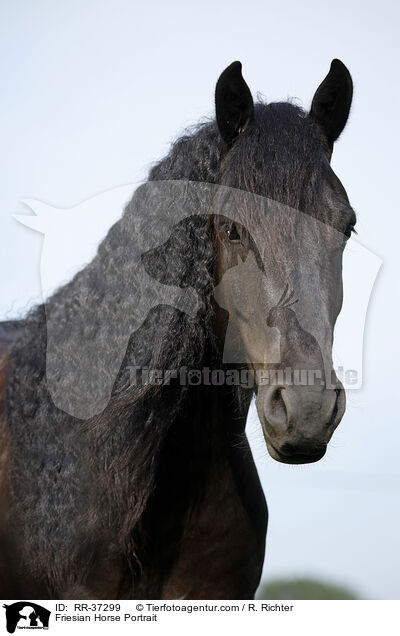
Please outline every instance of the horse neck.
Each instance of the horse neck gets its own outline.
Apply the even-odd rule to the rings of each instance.
[[[134,543],[143,547],[144,561],[143,568],[150,577],[153,570],[159,573],[160,563],[167,571],[170,563],[176,558],[174,546],[179,544],[186,524],[194,511],[201,509],[205,500],[214,489],[216,483],[222,483],[231,472],[232,455],[243,440],[243,435],[249,401],[249,396],[239,405],[233,391],[224,386],[196,386],[190,387],[187,393],[184,406],[171,424],[160,451],[156,476],[146,507],[135,532]],[[154,546],[147,550],[146,545]]]

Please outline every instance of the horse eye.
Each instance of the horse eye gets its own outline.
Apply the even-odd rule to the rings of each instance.
[[[238,241],[240,240],[240,236],[235,223],[233,223],[226,226],[226,233],[229,240],[232,241]]]

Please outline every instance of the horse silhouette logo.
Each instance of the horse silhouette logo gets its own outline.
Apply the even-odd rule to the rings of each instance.
[[[47,609],[35,603],[28,601],[21,601],[8,605],[4,604],[3,606],[6,611],[6,627],[8,632],[12,634],[17,629],[48,629],[49,621],[51,612]]]
[[[189,215],[182,201],[179,206],[178,186],[163,187],[157,184],[152,187],[141,187],[121,218],[108,235],[115,244],[119,258],[105,267],[96,286],[95,302],[91,302],[92,293],[85,281],[81,281],[75,297],[73,314],[67,324],[46,309],[47,337],[46,368],[48,388],[57,407],[78,418],[86,420],[102,412],[108,403],[131,336],[139,329],[153,308],[163,305],[168,305],[194,318],[200,306],[198,294],[192,287],[183,289],[178,286],[161,283],[147,272],[141,256],[170,237],[176,222]],[[87,256],[88,263],[92,260],[99,234],[95,219],[96,213],[101,217],[110,218],[102,211],[120,207],[129,195],[130,187],[124,186],[81,203],[71,210],[55,209],[38,201],[24,200],[36,212],[36,216],[19,217],[19,222],[45,234],[41,272],[44,295],[50,294],[56,288],[51,263],[57,263],[58,277],[66,279],[79,268],[76,264],[68,270],[67,263],[74,251],[79,233],[76,229],[79,219],[85,218],[89,233],[94,229]],[[172,209],[170,217],[161,224],[159,207],[169,202]],[[83,245],[77,250],[82,261],[85,250]],[[93,327],[91,334],[86,333],[89,325]],[[108,332],[103,339],[104,329]],[[66,355],[66,346],[70,353]]]
[[[270,305],[261,308],[267,319],[269,350],[251,350],[252,363],[280,363],[289,345],[288,336],[310,333],[308,341],[318,359],[325,356],[318,343],[325,341],[324,327],[316,318],[318,312],[312,313],[308,324],[301,314],[301,305],[319,285],[314,268],[306,265],[315,261],[317,248],[327,235],[340,247],[343,243],[343,234],[304,213],[267,198],[225,186],[186,181],[153,181],[139,186],[132,197],[133,184],[118,187],[95,196],[69,209],[56,208],[30,198],[23,201],[36,215],[15,215],[20,223],[44,234],[40,272],[46,320],[46,368],[47,388],[56,407],[79,419],[88,420],[101,413],[108,405],[130,343],[149,318],[150,322],[160,306],[168,306],[194,319],[203,306],[198,282],[205,279],[203,273],[193,264],[206,262],[206,252],[195,258],[190,249],[182,255],[182,246],[189,232],[198,233],[197,249],[206,250],[208,244],[201,232],[203,218],[212,215],[244,223],[240,210],[252,209],[254,218],[268,218],[268,233],[276,238],[275,227],[296,227],[295,237],[280,233],[278,241],[265,240],[253,249],[226,272],[214,289],[214,300],[229,313],[223,287],[236,291],[231,299],[239,316],[246,317],[247,331],[260,329],[254,302],[265,297],[264,288],[272,281],[276,289]],[[353,240],[347,248],[344,257],[346,302],[336,326],[335,366],[357,370],[357,382],[343,378],[345,388],[360,388],[362,378],[363,335],[369,298],[382,261],[368,250]],[[248,359],[241,347],[242,337],[230,319],[225,336],[223,356],[224,363],[243,363]],[[55,312],[47,301],[62,282],[67,282],[75,292],[64,312]],[[294,309],[287,304],[275,305],[287,280],[299,302]],[[299,250],[304,264],[302,276],[293,268],[291,260],[285,261],[285,253]],[[165,332],[165,343],[169,337],[169,317],[157,323],[157,329]],[[146,359],[132,361],[145,367]],[[363,273],[362,285],[354,273]],[[190,219],[199,218],[199,227]],[[353,326],[349,339],[348,323]],[[251,237],[251,227],[244,226]],[[319,236],[319,241],[309,239]]]

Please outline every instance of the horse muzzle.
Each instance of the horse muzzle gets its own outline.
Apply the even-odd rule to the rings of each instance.
[[[317,389],[305,386],[277,386],[259,387],[257,394],[256,405],[263,432],[269,453],[276,461],[292,464],[301,464],[319,461],[325,454],[328,442],[342,418],[345,411],[345,391],[339,382],[336,389],[321,388]]]

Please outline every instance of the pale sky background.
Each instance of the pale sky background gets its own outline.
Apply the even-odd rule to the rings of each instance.
[[[41,295],[39,268],[42,237],[14,221],[12,214],[27,212],[20,200],[30,197],[66,209],[110,188],[143,180],[152,162],[167,154],[168,146],[186,127],[213,112],[213,92],[219,73],[236,58],[242,61],[244,75],[254,95],[261,92],[268,101],[295,97],[307,108],[333,57],[339,57],[348,67],[354,79],[355,95],[349,122],[333,153],[333,167],[344,184],[358,216],[358,240],[384,261],[371,298],[364,342],[364,388],[347,392],[347,412],[322,461],[302,467],[277,464],[267,454],[254,410],[249,417],[252,445],[270,510],[265,579],[284,576],[312,576],[351,587],[362,598],[400,599],[400,436],[397,374],[399,309],[398,290],[398,238],[399,232],[397,147],[399,139],[399,5],[395,2],[275,2],[261,1],[147,2],[72,0],[65,2],[0,1],[0,73],[1,79],[0,168],[3,178],[0,190],[0,318],[19,316]],[[361,326],[349,324],[357,336]]]

